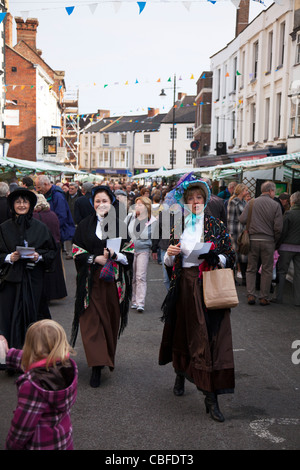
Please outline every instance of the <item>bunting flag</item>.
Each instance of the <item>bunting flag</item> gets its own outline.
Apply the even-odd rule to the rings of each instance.
[[[4,19],[6,15],[6,12],[1,12],[0,15],[0,22],[1,24]]]
[[[145,7],[146,6],[146,2],[137,2],[139,7],[139,14],[141,14]]]
[[[65,7],[66,10],[69,16],[70,15],[73,13],[75,7],[73,6],[69,7]]]
[[[119,10],[122,3],[132,3],[132,0],[94,0],[94,2],[90,4],[76,5],[76,9],[84,5],[90,9],[91,14],[94,14],[98,5],[105,3],[112,3],[112,4],[116,14]],[[180,0],[185,9],[189,11],[192,3],[202,3],[206,1],[214,5],[218,3],[227,1],[229,0]],[[149,3],[153,3],[162,1],[166,4],[169,3],[171,4],[178,0],[171,1],[173,0],[151,0],[151,2],[141,1],[136,2],[139,8],[139,15],[143,12],[148,2]],[[21,11],[20,14],[25,22],[30,15],[30,11]],[[69,16],[74,12],[75,6],[70,6],[68,7],[63,7]],[[232,4],[238,9],[240,6],[240,0],[231,0]],[[262,5],[266,8],[266,6],[263,0],[251,0]],[[280,5],[284,5],[284,0],[274,0],[276,4]],[[2,22],[6,14],[6,12],[0,14],[0,23]],[[53,8],[48,7],[46,8],[42,8],[42,10],[49,10]],[[61,8],[59,7],[52,7],[55,8]]]

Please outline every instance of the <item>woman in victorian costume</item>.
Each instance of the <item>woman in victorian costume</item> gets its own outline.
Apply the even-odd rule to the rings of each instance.
[[[43,296],[45,272],[52,269],[57,250],[55,241],[47,226],[40,221],[33,218],[33,212],[37,199],[35,193],[27,189],[19,188],[8,195],[8,202],[13,217],[0,225],[0,268],[1,272],[0,293],[0,334],[5,337],[10,347],[22,349],[28,325],[46,317],[50,319],[50,313],[44,295]],[[22,248],[30,247],[35,248],[29,257],[23,257]]]
[[[232,248],[229,235],[224,224],[219,220],[204,214],[204,209],[210,198],[210,191],[208,185],[203,181],[197,180],[191,173],[183,177],[168,198],[168,205],[172,202],[179,203],[183,210],[183,216],[174,225],[171,230],[170,243],[164,259],[165,265],[172,269],[170,288],[162,306],[164,326],[159,355],[159,364],[163,365],[172,362],[176,375],[175,385],[173,391],[175,395],[180,396],[184,394],[185,378],[195,384],[198,389],[204,393],[206,410],[215,421],[224,422],[224,417],[219,408],[217,396],[224,393],[232,393],[234,389],[234,366],[230,317],[230,310],[207,310],[203,301],[202,272],[214,268],[234,267],[235,254]],[[212,243],[210,250],[207,254],[200,255],[197,263],[190,263],[187,258],[190,251],[188,247],[195,246],[195,242],[208,242]]]
[[[77,284],[74,319],[72,329],[71,343],[74,347],[79,327],[84,347],[88,366],[92,368],[90,384],[93,388],[101,385],[101,370],[107,365],[112,372],[114,370],[117,341],[119,336],[126,326],[132,287],[132,276],[133,246],[127,236],[127,228],[124,222],[119,219],[118,212],[115,207],[116,201],[115,196],[107,186],[97,186],[92,189],[91,202],[94,208],[94,213],[84,219],[78,224],[73,241],[73,255],[77,272]],[[107,248],[108,239],[121,237],[119,252],[114,252],[111,248]],[[103,274],[111,269],[111,280],[105,280]]]

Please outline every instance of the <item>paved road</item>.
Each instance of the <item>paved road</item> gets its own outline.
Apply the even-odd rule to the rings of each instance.
[[[161,266],[151,261],[149,266],[146,308],[143,315],[131,310],[127,329],[119,340],[114,373],[105,368],[100,389],[92,389],[89,385],[90,371],[86,365],[80,336],[76,346],[79,375],[78,398],[72,414],[75,448],[79,450],[106,450],[109,456],[118,451],[143,450],[170,451],[184,453],[199,450],[267,450],[295,450],[300,448],[300,363],[300,309],[290,304],[290,286],[287,282],[286,305],[280,306],[275,304],[265,307],[247,305],[244,287],[238,287],[240,305],[232,311],[232,321],[236,374],[236,394],[219,398],[220,406],[227,420],[223,423],[214,422],[206,414],[202,396],[191,383],[187,383],[184,397],[175,397],[172,392],[174,373],[171,365],[158,366],[158,353],[163,325],[160,320],[160,306],[165,294],[162,279]],[[69,336],[72,321],[75,290],[75,270],[72,260],[65,263],[69,296],[65,299],[51,304],[52,318],[63,324]],[[0,372],[1,405],[0,434],[0,449],[4,449],[4,443],[16,401],[16,393],[13,379]],[[298,341],[298,351],[292,348],[293,341]]]

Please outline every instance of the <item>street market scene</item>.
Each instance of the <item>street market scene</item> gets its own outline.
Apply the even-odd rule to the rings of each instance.
[[[300,93],[300,1],[227,0],[184,2],[137,2],[135,15],[128,15],[133,2],[109,1],[57,6],[54,2],[19,2],[0,0],[1,59],[0,194],[0,387],[1,393],[0,450],[98,450],[105,464],[200,464],[200,450],[299,450],[300,440]],[[125,20],[145,26],[160,12],[162,22],[170,7],[184,11],[182,29],[192,23],[191,10],[196,9],[216,28],[206,51],[202,43],[201,54],[190,69],[181,61],[164,79],[154,68],[146,79],[129,61],[127,70],[105,70],[105,55],[91,48],[90,64],[104,61],[95,79],[87,63],[84,76],[77,74],[66,36],[66,23],[84,21],[91,31],[98,14],[103,22]],[[54,54],[55,44],[47,44],[52,36],[70,56],[70,69]],[[230,19],[221,38],[216,26],[226,14]],[[57,20],[57,37],[48,29],[52,17]],[[108,65],[115,52],[108,45],[106,53]],[[171,14],[167,21],[171,28],[176,24]],[[137,24],[133,39],[141,38]]]

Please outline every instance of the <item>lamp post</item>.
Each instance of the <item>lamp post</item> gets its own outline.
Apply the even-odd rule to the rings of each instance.
[[[173,87],[173,101],[172,120],[172,146],[171,163],[171,167],[173,170],[174,166],[174,144],[175,124],[175,110],[176,90],[176,74],[174,74]],[[161,97],[166,96],[164,89],[162,89],[160,95]]]

